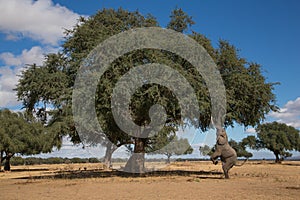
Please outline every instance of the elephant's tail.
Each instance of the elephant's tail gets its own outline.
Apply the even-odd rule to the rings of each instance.
[[[248,158],[247,158],[242,162],[244,163],[238,164],[236,162],[235,166],[243,166],[248,160]]]

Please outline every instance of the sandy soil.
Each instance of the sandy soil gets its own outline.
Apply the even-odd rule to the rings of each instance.
[[[104,170],[102,164],[80,164],[46,165],[30,166],[12,167],[13,171],[8,173],[0,172],[0,199],[6,200],[13,199],[65,199],[69,200],[78,199],[107,199],[111,200],[118,199],[173,199],[273,199],[299,199],[300,193],[300,162],[285,162],[281,165],[268,162],[249,162],[241,167],[234,167],[230,172],[231,179],[227,180],[223,178],[220,164],[215,166],[209,162],[183,162],[173,163],[167,167],[155,172],[145,174],[141,176],[135,176],[117,171],[112,171]]]

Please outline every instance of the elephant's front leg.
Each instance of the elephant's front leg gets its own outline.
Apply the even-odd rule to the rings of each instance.
[[[215,159],[211,157],[211,162],[212,160],[213,164],[216,164],[214,165],[218,164],[218,160]]]
[[[220,158],[220,153],[216,151],[217,152],[215,152],[211,155],[210,160],[214,163],[212,164],[216,164],[214,165],[218,164],[218,160],[217,160],[219,156]]]

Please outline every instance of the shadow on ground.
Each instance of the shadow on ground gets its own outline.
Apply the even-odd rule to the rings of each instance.
[[[184,177],[193,176],[197,176],[197,178],[210,179],[223,179],[220,175],[224,174],[222,172],[210,171],[188,171],[182,170],[160,171],[154,171],[143,173],[138,174],[136,173],[129,173],[121,171],[113,170],[114,171],[94,170],[81,170],[83,171],[77,170],[79,171],[61,171],[53,173],[40,176],[20,177],[15,179],[52,179],[50,178],[59,179],[65,179],[96,178],[100,178],[123,177],[131,178],[138,177],[159,177],[182,176],[186,176]]]

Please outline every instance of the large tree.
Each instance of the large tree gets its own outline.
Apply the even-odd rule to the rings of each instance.
[[[80,18],[78,23],[72,30],[66,30],[66,38],[62,46],[62,53],[48,55],[43,66],[36,67],[32,66],[22,74],[17,88],[19,100],[23,100],[25,108],[31,113],[36,111],[37,104],[44,102],[55,105],[51,112],[43,115],[49,117],[53,123],[49,123],[49,126],[55,125],[61,128],[57,129],[63,135],[70,134],[74,142],[80,140],[72,122],[71,111],[71,93],[74,86],[76,75],[81,63],[95,47],[109,37],[133,28],[159,26],[157,20],[151,15],[144,16],[137,12],[131,12],[121,9],[116,10],[110,9],[104,9],[87,18]],[[210,126],[211,108],[209,93],[204,80],[199,74],[194,66],[181,57],[170,52],[152,49],[140,49],[122,56],[114,61],[100,79],[95,96],[95,104],[97,116],[105,135],[115,146],[106,148],[110,151],[123,144],[134,144],[134,152],[142,156],[141,158],[133,158],[129,161],[141,166],[140,171],[143,170],[143,155],[155,142],[164,137],[169,136],[162,130],[157,137],[143,138],[128,135],[119,128],[114,120],[111,108],[111,96],[117,80],[136,66],[151,63],[160,63],[171,66],[184,76],[195,90],[199,105],[201,116],[196,119],[186,119],[190,124],[204,131]],[[240,56],[236,48],[227,41],[219,41],[219,46],[214,48],[209,39],[197,32],[193,32],[189,36],[205,48],[216,63],[226,86],[227,110],[225,121],[225,126],[233,126],[234,122],[246,126],[258,124],[265,118],[265,114],[272,110],[276,110],[274,93],[272,93],[274,83],[268,83],[262,74],[260,65],[248,61]],[[155,84],[146,84],[135,92],[131,100],[130,109],[133,121],[140,126],[146,126],[152,121],[147,114],[152,105],[159,104],[165,107],[167,116],[165,127],[171,133],[184,123],[181,118],[179,104],[173,92],[168,88]],[[171,14],[168,28],[181,32],[186,32],[194,22],[182,9],[175,9]],[[37,77],[33,77],[38,71],[46,73]],[[112,152],[107,152],[108,158]],[[91,133],[96,135],[101,133]],[[28,84],[23,87],[24,83]]]
[[[267,149],[273,152],[275,156],[275,163],[279,163],[285,158],[293,155],[288,151],[296,150],[294,151],[300,151],[300,138],[299,131],[293,127],[283,123],[273,122],[269,123],[262,124],[257,126],[256,130],[257,134],[257,137],[253,136],[249,136],[245,139],[244,143],[250,147],[254,149]]]
[[[23,155],[28,155],[37,154],[42,152],[46,153],[51,151],[53,146],[61,147],[60,139],[58,139],[54,134],[49,134],[42,124],[39,122],[28,122],[25,117],[24,113],[15,113],[7,109],[2,109],[4,110],[0,110],[0,154],[1,152],[0,161],[1,159],[0,166],[4,161],[4,170],[10,171],[10,159],[17,153]]]

